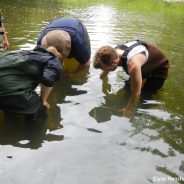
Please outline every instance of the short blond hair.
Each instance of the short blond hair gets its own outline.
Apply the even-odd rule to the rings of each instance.
[[[114,48],[110,46],[106,45],[107,46],[103,46],[97,50],[94,56],[93,63],[94,68],[99,69],[97,68],[101,68],[101,63],[105,64],[103,65],[111,66],[114,60],[118,58],[116,57],[118,57],[116,52]]]

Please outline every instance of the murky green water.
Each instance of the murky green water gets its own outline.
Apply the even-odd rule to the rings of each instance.
[[[154,97],[141,100],[133,118],[129,119],[122,116],[119,110],[126,105],[130,94],[123,88],[126,76],[124,72],[120,69],[110,75],[108,82],[103,84],[98,75],[100,71],[95,69],[91,66],[88,74],[82,74],[77,77],[61,79],[56,85],[49,101],[52,106],[47,121],[36,124],[25,123],[23,117],[6,117],[0,111],[0,183],[33,184],[53,184],[127,184],[138,183],[142,184],[151,183],[184,183],[184,138],[184,69],[183,65],[184,51],[184,3],[168,3],[157,0],[150,0],[144,1],[138,0],[130,1],[126,0],[102,1],[50,0],[34,0],[30,1],[22,0],[0,0],[0,6],[5,17],[5,24],[11,46],[10,50],[29,49],[34,48],[38,34],[47,23],[57,17],[79,17],[87,27],[91,40],[92,56],[96,49],[105,44],[114,45],[134,39],[141,39],[157,45],[168,57],[171,65],[169,77],[164,86]],[[75,69],[69,62],[76,65],[75,61],[66,61],[66,70]]]

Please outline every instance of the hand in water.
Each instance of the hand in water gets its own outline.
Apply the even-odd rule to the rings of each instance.
[[[44,103],[43,101],[43,105],[48,109],[50,108],[50,106],[46,100]]]
[[[133,114],[133,113],[132,109],[130,109],[126,107],[122,109],[123,115],[124,116],[128,118],[130,118]]]

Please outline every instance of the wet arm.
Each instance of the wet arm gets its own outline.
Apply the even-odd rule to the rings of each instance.
[[[3,24],[2,22],[2,28],[4,29],[3,42],[2,42],[4,50],[7,50],[9,47],[9,43],[7,35]]]
[[[128,66],[128,70],[131,80],[131,96],[129,100],[127,105],[126,106],[123,110],[123,112],[124,116],[128,116],[127,117],[131,116],[132,113],[134,108],[136,107],[139,101],[140,96],[141,92],[142,84],[142,80],[141,65],[133,61],[134,62],[129,62]]]
[[[100,74],[100,78],[102,79],[106,78],[109,72],[108,71],[104,71],[104,69]]]
[[[47,101],[47,99],[49,96],[53,88],[54,87],[48,87],[42,84],[41,85],[41,98],[43,105],[47,107],[48,110],[50,107],[50,106]]]

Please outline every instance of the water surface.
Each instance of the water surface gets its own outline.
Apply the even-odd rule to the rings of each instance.
[[[1,0],[0,5],[4,15],[6,28],[11,46],[10,50],[30,49],[34,48],[38,34],[49,22],[58,17],[76,17],[81,19],[86,26],[91,40],[92,56],[99,47],[106,44],[114,45],[134,39],[141,39],[156,45],[168,56],[171,66],[168,79],[162,89],[154,96],[142,99],[134,113],[131,119],[122,116],[121,108],[125,106],[130,96],[129,90],[125,89],[125,81],[128,77],[121,68],[109,75],[109,80],[103,83],[99,78],[100,71],[90,67],[89,72],[81,74],[74,78],[64,78],[57,82],[49,100],[52,106],[45,121],[34,124],[27,123],[21,116],[15,117],[6,117],[0,111],[0,183],[33,184],[61,183],[66,184],[76,183],[85,184],[110,184],[155,183],[162,179],[162,183],[184,183],[181,179],[177,182],[175,178],[184,178],[184,100],[183,62],[184,54],[183,38],[184,28],[184,3],[169,3],[157,0],[139,1],[118,0],[112,1],[59,1],[55,0],[49,1],[32,0],[22,1],[13,0],[7,1]],[[75,60],[66,60],[65,65],[65,70],[73,70],[77,64]]]

